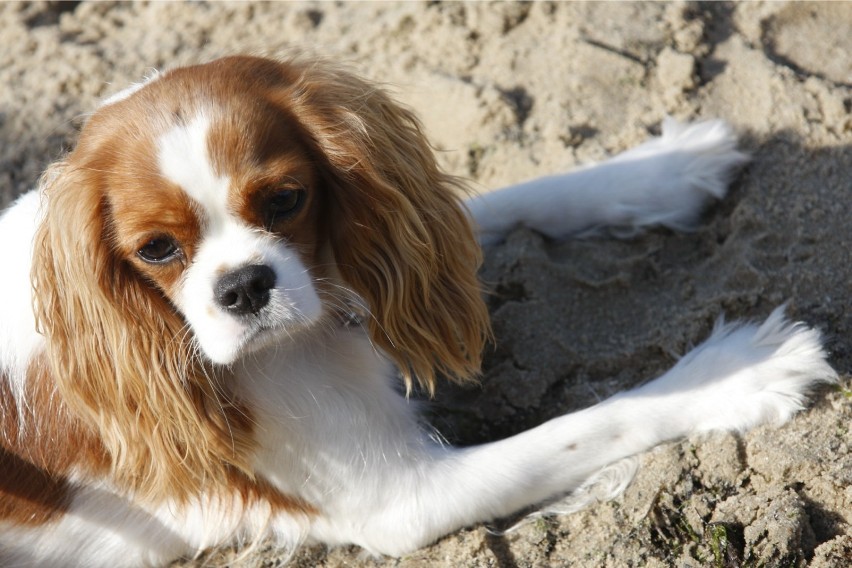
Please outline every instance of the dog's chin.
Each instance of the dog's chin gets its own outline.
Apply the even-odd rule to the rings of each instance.
[[[266,327],[258,329],[248,340],[244,342],[239,351],[238,359],[243,356],[253,354],[271,346],[276,345],[298,334],[303,326],[282,326],[280,327]]]
[[[317,321],[306,319],[296,322],[291,320],[274,324],[259,324],[245,327],[237,334],[228,338],[222,338],[213,345],[206,346],[199,340],[201,350],[213,364],[223,366],[231,366],[246,357],[257,353],[272,346],[279,346],[283,343],[293,341],[309,329],[314,328]]]

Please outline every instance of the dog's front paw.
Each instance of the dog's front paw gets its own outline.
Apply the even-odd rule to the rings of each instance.
[[[713,120],[689,124],[682,124],[667,116],[662,125],[662,135],[659,140],[661,151],[671,151],[673,162],[678,162],[681,181],[688,190],[704,192],[720,199],[726,194],[728,185],[737,169],[749,160],[749,156],[737,149],[737,138],[732,128],[724,120]]]
[[[710,200],[723,198],[732,179],[738,168],[749,160],[748,155],[737,150],[737,137],[730,125],[721,120],[682,124],[668,116],[663,122],[661,136],[654,138],[635,148],[616,157],[612,162],[632,166],[638,174],[649,180],[647,184],[637,184],[638,192],[625,193],[621,205],[628,212],[634,228],[655,225],[663,225],[676,230],[689,230],[693,228],[704,205]]]
[[[718,430],[733,430],[744,431],[764,423],[781,424],[804,407],[809,390],[818,383],[837,381],[837,375],[827,362],[819,331],[800,323],[791,323],[784,317],[783,308],[777,308],[762,325],[718,323],[710,338],[683,357],[669,373],[642,388],[646,394],[673,395],[680,427],[685,434]]]

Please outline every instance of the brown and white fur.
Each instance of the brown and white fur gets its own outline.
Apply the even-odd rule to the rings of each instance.
[[[715,429],[744,430],[765,422],[782,422],[802,407],[809,386],[834,379],[817,332],[774,313],[761,325],[722,325],[662,377],[581,412],[565,415],[513,438],[459,450],[436,442],[396,383],[432,388],[439,375],[462,381],[475,377],[490,328],[477,277],[481,244],[491,244],[520,223],[557,238],[608,230],[637,231],[654,224],[687,229],[707,200],[722,197],[731,171],[745,160],[729,128],[719,120],[686,126],[667,120],[661,136],[604,163],[462,201],[463,182],[440,171],[416,118],[375,86],[325,62],[234,57],[168,71],[107,99],[89,118],[74,150],[45,173],[37,189],[21,197],[0,219],[0,240],[6,244],[0,290],[0,564],[6,566],[153,566],[215,546],[267,538],[293,550],[302,542],[355,543],[376,554],[402,555],[462,526],[502,516],[589,486],[606,466],[668,440]]]

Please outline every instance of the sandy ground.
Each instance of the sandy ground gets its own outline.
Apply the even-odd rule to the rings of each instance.
[[[549,242],[533,232],[519,230],[488,254],[483,276],[495,291],[490,300],[498,344],[488,355],[482,389],[443,388],[434,406],[434,421],[454,442],[469,443],[502,437],[657,375],[707,334],[716,316],[760,318],[785,301],[792,316],[822,328],[828,337],[832,362],[844,377],[843,386],[817,391],[811,408],[780,429],[763,428],[744,436],[722,435],[665,446],[643,457],[640,473],[623,497],[571,515],[530,524],[503,538],[480,526],[459,532],[402,560],[365,559],[355,549],[306,549],[292,562],[297,566],[848,566],[852,564],[852,391],[852,312],[850,306],[852,223],[852,3],[646,4],[461,4],[433,3],[309,4],[0,4],[0,194],[4,203],[31,186],[44,166],[72,144],[84,114],[101,98],[140,78],[147,70],[244,50],[272,52],[292,44],[344,59],[367,76],[386,83],[421,114],[448,170],[469,177],[483,189],[569,168],[626,149],[655,131],[666,113],[685,120],[719,116],[734,124],[754,159],[734,184],[730,196],[707,213],[703,228],[687,236],[659,230],[629,241]],[[245,566],[276,566],[282,551],[264,550],[240,561]]]

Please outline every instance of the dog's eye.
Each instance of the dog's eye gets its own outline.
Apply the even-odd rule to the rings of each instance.
[[[278,222],[291,218],[300,210],[305,200],[305,191],[300,189],[282,189],[273,194],[265,203],[264,214],[266,227],[270,229]]]
[[[152,239],[139,249],[137,253],[140,258],[146,262],[154,264],[161,264],[169,261],[177,256],[179,249],[173,240],[167,237],[159,237]]]

